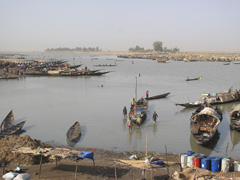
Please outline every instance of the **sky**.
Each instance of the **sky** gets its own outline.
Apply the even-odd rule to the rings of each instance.
[[[156,41],[162,41],[163,47],[172,48],[177,47],[182,51],[240,51],[240,0],[0,0],[0,51],[43,51],[48,48],[69,47],[67,48],[86,47],[98,47],[104,51],[128,51],[128,49],[137,45],[146,49],[153,49],[153,43]]]

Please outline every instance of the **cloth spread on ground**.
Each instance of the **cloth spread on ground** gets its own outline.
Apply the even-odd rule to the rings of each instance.
[[[94,161],[94,156],[93,152],[79,151],[83,156],[81,156],[82,159],[86,158],[90,159]]]

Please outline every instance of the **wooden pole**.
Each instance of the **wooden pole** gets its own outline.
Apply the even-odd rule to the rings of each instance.
[[[117,173],[117,168],[115,164],[115,179],[118,180]]]
[[[134,180],[134,172],[132,168],[132,180]]]
[[[38,178],[39,180],[41,175],[42,161],[42,152],[40,152],[40,164],[39,171]]]
[[[6,152],[3,162],[3,176],[5,173],[5,163],[7,154]]]
[[[75,174],[75,180],[77,180],[77,159],[76,161]]]
[[[57,165],[58,157],[54,157],[56,158],[55,166],[56,164],[56,170],[57,168],[58,163]]]
[[[146,157],[148,154],[148,142],[147,133],[146,136]]]
[[[167,150],[167,146],[165,145],[166,156],[167,166],[167,170],[169,177],[170,175],[169,174],[168,161]]]
[[[151,180],[153,180],[153,169],[151,169]]]
[[[227,155],[227,154],[229,142],[228,141],[226,148],[226,157]]]

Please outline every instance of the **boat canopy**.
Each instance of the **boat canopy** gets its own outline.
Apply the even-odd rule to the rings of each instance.
[[[219,114],[213,109],[209,107],[205,107],[203,110],[198,113],[199,114],[194,115],[192,119],[195,119],[195,117],[203,115],[209,115],[216,118],[220,120],[221,118]]]
[[[237,104],[234,109],[230,112],[230,117],[232,117],[235,112],[239,112],[240,114],[240,104]]]

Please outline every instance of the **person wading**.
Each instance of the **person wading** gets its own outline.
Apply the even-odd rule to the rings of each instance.
[[[156,121],[156,120],[158,116],[158,115],[155,110],[152,117],[152,119],[155,123]]]
[[[127,110],[126,106],[124,106],[123,111],[124,118],[125,117],[127,117]]]

